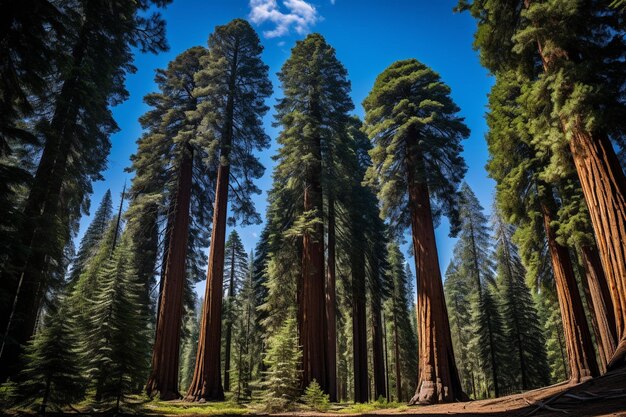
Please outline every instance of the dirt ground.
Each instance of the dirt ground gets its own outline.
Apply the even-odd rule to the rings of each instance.
[[[346,414],[337,414],[337,416],[389,416],[394,415],[403,416],[447,416],[454,415],[484,417],[525,416],[551,417],[558,416],[594,417],[609,416],[626,416],[626,369],[622,369],[575,386],[560,384],[502,398],[461,403],[409,407],[409,409],[404,411],[392,410],[380,410],[373,413],[356,415]],[[280,417],[331,417],[330,413],[284,413]]]

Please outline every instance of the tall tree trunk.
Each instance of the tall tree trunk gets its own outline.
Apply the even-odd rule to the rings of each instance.
[[[416,392],[409,404],[428,404],[466,399],[462,389],[454,357],[448,317],[438,259],[428,187],[423,178],[416,178],[416,171],[424,166],[415,148],[409,143],[407,161],[409,204],[412,226],[412,236],[418,281],[417,300],[417,318],[419,330],[419,349],[418,382]],[[423,168],[419,171],[423,176]]]
[[[367,402],[369,389],[368,372],[367,338],[366,319],[365,268],[365,260],[363,251],[361,245],[363,243],[356,240],[353,243],[351,259],[352,279],[352,321],[353,343],[354,391],[354,401],[357,403]]]
[[[216,186],[213,221],[207,275],[207,279],[194,374],[186,397],[188,401],[211,400],[224,401],[224,392],[221,379],[221,333],[222,315],[224,259],[229,187],[230,165],[230,153],[234,129],[234,105],[236,84],[238,72],[239,38],[236,38],[234,48],[234,54],[231,66],[227,100],[224,121]]]
[[[176,193],[174,197],[173,212],[169,216],[172,223],[168,225],[168,242],[164,272],[162,282],[163,286],[159,299],[159,306],[155,340],[152,356],[152,370],[146,386],[146,391],[149,396],[153,396],[158,391],[160,400],[170,400],[179,398],[178,383],[180,338],[183,310],[183,305],[190,213],[191,190],[192,186],[193,160],[192,150],[186,146],[182,153],[179,170],[179,175]]]
[[[335,201],[331,191],[328,200],[328,230],[327,234],[328,244],[328,251],[326,283],[326,311],[327,341],[326,345],[327,349],[326,358],[327,362],[328,390],[329,398],[331,402],[337,402],[337,351],[336,310],[336,246]]]
[[[374,387],[374,399],[377,400],[381,397],[386,398],[387,394],[385,379],[386,372],[385,371],[383,344],[383,333],[381,319],[381,308],[379,295],[372,293],[371,314],[372,327],[373,355]]]
[[[300,339],[303,353],[303,383],[306,388],[315,378],[324,391],[328,392],[328,385],[326,355],[326,345],[327,335],[326,328],[324,236],[324,227],[322,222],[318,221],[310,232],[305,232],[303,238],[302,267],[302,319]],[[320,221],[323,211],[323,203],[321,179],[322,166],[321,161],[321,141],[319,137],[310,140],[310,146],[315,160],[307,170],[305,188],[303,210],[312,213]]]
[[[599,371],[595,356],[594,348],[577,285],[569,252],[567,248],[559,244],[556,240],[556,233],[552,227],[553,218],[552,209],[545,200],[541,202],[541,207],[548,246],[551,258],[562,319],[570,374],[570,383],[578,383],[599,375]]]
[[[616,342],[617,338],[616,331],[614,311],[612,302],[597,247],[593,246],[583,246],[580,251],[585,271],[587,285],[592,303],[592,311],[595,316],[599,335],[598,342],[598,347],[601,364],[605,371],[608,363],[612,358],[616,348]]]
[[[37,171],[24,207],[23,222],[18,230],[16,247],[9,262],[11,269],[3,271],[0,281],[0,292],[9,295],[10,301],[0,303],[0,329],[3,333],[2,352],[0,359],[0,383],[18,370],[22,348],[34,333],[36,320],[41,303],[48,286],[46,274],[47,265],[51,258],[60,259],[64,245],[57,242],[59,232],[54,226],[58,220],[63,182],[67,171],[68,156],[71,152],[78,113],[75,102],[81,73],[81,68],[87,47],[88,21],[84,22],[72,53],[72,68],[56,100],[56,107],[46,134],[46,141]],[[62,237],[69,240],[69,234]]]
[[[397,315],[395,311],[395,305],[394,308],[393,320],[394,338],[394,362],[395,368],[396,390],[397,402],[402,402],[402,383],[400,361],[399,331],[398,326]]]
[[[602,134],[595,136],[584,130],[582,122],[578,119],[564,125],[568,131],[572,133],[569,144],[590,214],[607,283],[612,299],[618,344],[612,357],[607,365],[608,369],[624,364],[626,352],[626,178],[610,141],[606,135]]]
[[[560,121],[563,132],[568,136],[570,149],[591,219],[601,260],[613,303],[618,345],[613,356],[607,365],[608,369],[626,364],[626,185],[626,177],[608,135],[601,131],[589,131],[582,116],[575,114],[569,117],[561,116]],[[541,40],[537,38],[537,44],[545,72],[550,73],[560,69],[545,51]],[[569,56],[568,51],[552,51],[563,57]],[[530,7],[531,0],[524,0],[525,8]]]
[[[225,340],[224,383],[224,391],[230,391],[230,370],[232,334],[232,320],[231,311],[229,311],[227,318]],[[235,251],[233,247],[231,255],[231,268],[229,281],[228,298],[228,308],[231,309],[234,298],[234,285],[235,263]]]

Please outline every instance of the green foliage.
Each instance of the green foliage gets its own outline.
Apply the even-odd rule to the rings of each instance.
[[[124,235],[112,254],[97,273],[98,286],[92,297],[88,321],[90,331],[84,335],[84,353],[87,363],[87,374],[93,383],[96,390],[96,401],[115,400],[118,408],[125,395],[139,391],[147,377],[149,354],[146,308],[143,304],[144,284],[139,278],[133,266],[133,247],[128,235]]]
[[[300,365],[302,353],[298,344],[297,325],[295,318],[291,317],[286,320],[281,327],[278,332],[272,335],[268,341],[268,348],[265,358],[265,363],[269,369],[266,374],[264,401],[269,409],[275,409],[273,408],[283,409],[298,398],[300,393]]]
[[[85,395],[86,384],[77,347],[80,343],[78,335],[73,324],[73,317],[65,307],[67,299],[59,301],[61,308],[57,311],[51,313],[46,319],[43,327],[31,340],[26,348],[24,356],[25,367],[17,377],[9,399],[13,404],[28,405],[37,405],[41,414],[45,413],[47,407],[59,408],[80,401]]]
[[[185,316],[183,324],[183,337],[181,343],[180,357],[181,355],[179,377],[179,385],[183,391],[189,387],[193,374],[195,364],[199,334],[200,317],[202,300],[196,302],[193,310],[187,310]]]
[[[319,384],[314,378],[313,380],[306,389],[302,399],[305,404],[312,409],[319,412],[324,412],[328,410],[330,406],[329,399],[329,395],[324,393]]]
[[[458,115],[459,109],[450,97],[450,88],[442,82],[438,74],[417,60],[413,59],[395,62],[378,76],[372,90],[363,103],[366,113],[364,129],[375,146],[370,152],[373,164],[367,171],[366,180],[369,185],[375,188],[382,203],[382,213],[394,227],[403,228],[410,225],[407,190],[409,178],[414,177],[415,181],[427,183],[431,195],[433,215],[435,220],[443,213],[450,218],[453,233],[458,225],[457,203],[458,199],[457,187],[466,170],[466,166],[460,154],[462,150],[461,140],[469,136],[469,130]],[[416,159],[411,165],[404,163],[409,156]]]

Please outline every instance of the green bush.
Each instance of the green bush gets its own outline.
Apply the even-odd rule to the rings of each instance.
[[[330,406],[329,395],[325,394],[322,390],[318,382],[314,379],[306,389],[304,394],[302,398],[303,402],[309,407],[316,411],[323,412],[328,410]]]

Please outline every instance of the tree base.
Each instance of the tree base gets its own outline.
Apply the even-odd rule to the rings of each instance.
[[[429,405],[441,403],[460,402],[468,401],[469,397],[462,391],[454,393],[450,391],[449,387],[445,386],[438,380],[436,383],[432,381],[422,381],[421,385],[409,402],[408,405]]]
[[[613,370],[621,368],[626,366],[626,338],[623,338],[619,343],[612,357],[607,365],[607,372]]]

